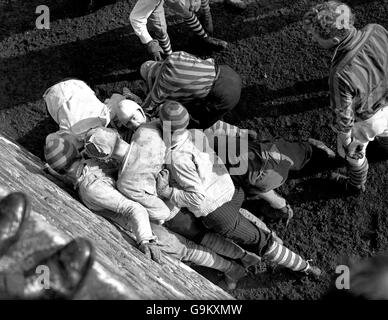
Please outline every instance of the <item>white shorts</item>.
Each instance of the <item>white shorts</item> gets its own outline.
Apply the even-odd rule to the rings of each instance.
[[[70,132],[77,136],[82,136],[90,129],[101,126],[107,126],[110,121],[110,112],[106,105],[99,100],[92,89],[84,82],[80,80],[70,79],[58,83],[46,90],[43,96],[47,106],[49,114],[59,126],[61,130]]]

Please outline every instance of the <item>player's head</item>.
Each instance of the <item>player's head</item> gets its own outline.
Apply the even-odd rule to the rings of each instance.
[[[65,132],[56,132],[51,134],[46,137],[46,141],[44,149],[44,154],[47,164],[55,171],[60,174],[65,174],[77,159],[82,158],[76,146],[76,142],[74,137],[70,134]]]
[[[133,101],[129,100],[123,100],[118,103],[116,113],[117,117],[121,124],[133,131],[135,131],[139,126],[147,121],[146,117],[142,108],[138,104]]]
[[[89,130],[85,138],[85,152],[89,157],[104,161],[107,161],[114,157],[114,155],[117,145],[121,140],[119,135],[117,131],[112,129],[103,127],[93,129]]]
[[[319,4],[310,9],[303,17],[303,28],[312,38],[312,40],[317,42],[322,48],[329,49],[339,44],[351,31],[354,27],[354,14],[349,6],[339,1],[329,1]]]
[[[185,107],[177,101],[168,100],[161,105],[159,115],[162,127],[164,132],[167,133],[166,131],[173,133],[178,134],[184,131],[187,127],[189,123],[190,119],[189,113]]]

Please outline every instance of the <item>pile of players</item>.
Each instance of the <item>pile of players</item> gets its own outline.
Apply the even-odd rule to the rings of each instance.
[[[213,59],[202,59],[183,51],[173,53],[167,33],[162,0],[157,6],[151,1],[138,1],[131,15],[131,22],[136,33],[155,59],[141,64],[140,73],[149,91],[143,100],[126,88],[102,102],[85,82],[75,79],[67,79],[49,87],[43,96],[50,114],[60,127],[46,138],[45,153],[47,171],[77,189],[81,202],[93,211],[134,234],[140,250],[158,263],[162,254],[168,254],[180,260],[223,271],[228,289],[233,289],[251,266],[259,266],[263,259],[300,273],[318,278],[323,273],[319,268],[285,246],[282,240],[255,215],[241,208],[244,201],[263,199],[288,223],[294,214],[290,204],[274,190],[285,182],[290,171],[303,170],[307,172],[316,169],[319,164],[331,162],[337,155],[322,142],[313,139],[303,142],[291,142],[281,139],[271,142],[259,142],[257,131],[238,128],[222,121],[224,115],[235,108],[239,101],[242,84],[240,76],[229,66],[217,64]],[[350,8],[343,3],[330,1],[318,5],[307,12],[303,19],[303,25],[308,34],[324,49],[335,49],[330,71],[329,86],[333,115],[333,126],[338,138],[338,155],[344,159],[348,167],[349,177],[340,176],[337,182],[345,194],[356,194],[364,191],[367,180],[368,162],[365,154],[368,143],[376,138],[384,152],[388,150],[388,32],[380,25],[372,24],[359,31],[353,25],[354,17]],[[212,31],[211,15],[208,2],[201,1],[197,8],[180,1],[166,1],[166,5],[182,15],[189,26],[209,43],[226,47],[225,43],[208,35],[194,13],[200,8],[208,31]],[[152,38],[146,28],[147,18],[156,29],[157,40]]]

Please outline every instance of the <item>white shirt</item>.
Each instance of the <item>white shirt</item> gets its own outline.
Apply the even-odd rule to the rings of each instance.
[[[147,29],[147,21],[149,17],[155,10],[159,5],[163,6],[165,0],[138,0],[133,9],[130,15],[130,21],[135,33],[139,37],[141,42],[145,44],[153,40],[149,33]],[[164,8],[163,11],[164,13]]]

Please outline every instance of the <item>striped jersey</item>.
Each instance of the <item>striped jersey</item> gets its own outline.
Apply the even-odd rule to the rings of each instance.
[[[329,79],[329,84],[331,100],[331,106],[334,113],[334,120],[333,127],[338,132],[349,133],[355,121],[360,121],[368,119],[372,116],[380,109],[388,104],[388,31],[380,25],[376,24],[370,24],[361,30],[353,29],[349,36],[340,44],[333,58]]]
[[[214,59],[208,59],[204,60],[182,51],[172,53],[164,62],[159,69],[155,71],[156,73],[152,87],[142,106],[145,111],[152,114],[158,105],[162,103],[166,100],[175,100],[183,103],[195,99],[205,98],[209,93],[212,87],[216,77],[216,68]]]

